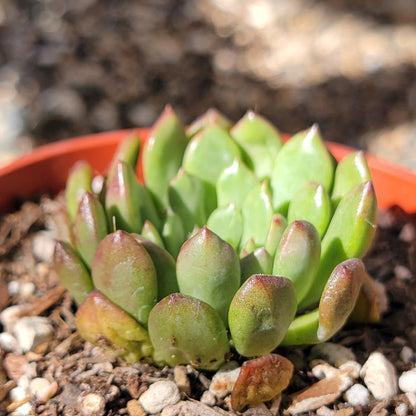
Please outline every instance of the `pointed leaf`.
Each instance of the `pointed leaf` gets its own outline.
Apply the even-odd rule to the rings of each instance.
[[[316,182],[310,181],[300,188],[298,193],[294,196],[289,205],[288,218],[289,223],[295,220],[305,220],[313,224],[321,237],[324,235],[332,215],[332,205],[328,194],[324,187]]]
[[[317,332],[317,336],[320,342],[325,341],[335,334],[345,323],[355,307],[362,283],[365,277],[365,268],[363,263],[360,259],[354,258],[345,261],[337,266],[331,274],[324,289],[319,306],[319,327]]]
[[[188,137],[192,137],[207,127],[212,125],[216,125],[222,128],[228,132],[232,126],[231,121],[222,114],[215,108],[209,108],[203,115],[199,117],[190,124],[186,131]]]
[[[153,242],[155,244],[162,248],[165,248],[164,245],[162,238],[160,234],[154,225],[148,220],[146,220],[143,225],[140,235],[141,235],[146,239]]]
[[[184,169],[189,173],[196,176],[210,184],[214,188],[219,176],[222,171],[233,163],[234,159],[241,156],[239,147],[237,145],[225,130],[220,127],[212,124],[192,138],[187,147],[184,155],[183,164]]]
[[[183,155],[188,142],[184,128],[177,116],[169,105],[167,106],[162,114],[153,126],[149,137],[144,146],[143,153],[143,167],[144,183],[151,193],[161,214],[168,200],[167,191],[170,180],[175,176],[182,163]]]
[[[265,247],[268,253],[272,256],[274,256],[283,234],[287,226],[287,222],[286,218],[279,213],[273,215],[271,222],[269,230],[267,235]]]
[[[147,331],[134,319],[113,303],[101,293],[97,290],[93,290],[79,307],[76,314],[76,318],[77,328],[82,338],[91,343],[105,348],[110,351],[123,358],[128,362],[133,363],[138,361],[143,357],[151,356],[153,349]]]
[[[54,250],[53,261],[53,266],[60,280],[78,304],[79,304],[85,299],[89,292],[93,290],[94,286],[89,272],[72,247],[68,243],[61,241],[56,241]]]
[[[232,203],[238,208],[241,209],[248,193],[260,183],[254,174],[254,173],[247,168],[239,159],[235,159],[232,164],[221,172],[216,185],[218,204],[219,207],[226,206]]]
[[[244,283],[234,296],[229,309],[229,327],[234,346],[240,354],[249,357],[265,355],[271,352],[279,345],[296,313],[296,297],[294,287],[291,281],[283,277],[270,275],[253,275]]]
[[[312,128],[305,132],[298,133],[285,143],[275,159],[275,164],[272,171],[271,184],[273,195],[273,205],[274,209],[285,214],[290,201],[304,184],[309,181],[314,181],[323,185],[327,191],[331,189],[334,171],[334,162],[320,136],[318,128],[315,124]]]
[[[165,222],[162,229],[162,237],[164,241],[166,248],[171,255],[176,258],[182,246],[186,239],[186,232],[183,224],[181,219],[178,214],[172,211],[170,207],[168,206],[166,214]]]
[[[377,204],[375,192],[371,181],[354,186],[343,198],[339,204],[332,218],[322,242],[321,249],[321,259],[319,268],[313,285],[304,300],[300,306],[302,308],[318,302],[329,276],[336,265],[349,258],[360,258],[364,256],[370,246],[374,236],[376,226]]]
[[[240,268],[239,259],[234,249],[230,245],[208,229],[207,227],[203,227],[200,231],[183,245],[177,258],[177,276],[180,292],[186,295],[192,296],[205,302],[212,306],[220,315],[225,322],[227,322],[228,309],[232,298],[240,285]]]
[[[186,172],[181,168],[176,176],[172,180],[169,186],[168,191],[169,204],[174,212],[180,217],[184,225],[185,231],[188,233],[192,231],[195,225],[202,226],[206,223],[208,217],[215,208],[217,203],[215,191],[208,184],[197,177]]]
[[[89,164],[85,161],[78,161],[70,170],[66,184],[65,193],[65,197],[67,209],[70,219],[72,219],[75,217],[78,207],[80,201],[85,192],[92,192],[91,186],[92,176],[91,168]]]
[[[231,130],[230,134],[242,148],[244,152],[244,157],[243,159],[254,172],[258,178],[270,178],[275,159],[283,144],[280,134],[272,124],[262,117],[250,110]]]
[[[293,282],[295,288],[298,304],[303,299],[312,285],[319,266],[320,258],[320,238],[314,226],[306,221],[295,221],[288,226],[283,235],[275,255],[273,269],[273,274],[283,276],[289,279]]]
[[[273,262],[272,256],[268,253],[264,247],[260,247],[247,255],[240,260],[241,276],[241,283],[243,283],[251,276],[255,274],[272,274]]]
[[[159,363],[165,363],[172,367],[182,364],[191,364],[197,368],[208,370],[216,370],[224,361],[226,355],[229,351],[229,346],[226,328],[220,316],[213,308],[203,301],[181,294],[172,294],[160,301],[152,310],[149,317],[149,333],[154,349],[154,360]]]
[[[86,191],[79,205],[77,213],[74,219],[74,230],[76,247],[85,264],[90,268],[91,268],[94,255],[99,243],[108,233],[107,224],[107,220],[104,209],[97,196]]]
[[[140,137],[135,133],[130,133],[120,142],[114,154],[108,170],[108,176],[112,176],[118,162],[119,161],[123,161],[132,167],[133,171],[135,171],[139,155],[141,143]]]
[[[270,191],[267,181],[264,182],[251,190],[248,194],[242,208],[243,223],[243,227],[242,246],[252,237],[257,247],[258,246],[264,246],[268,235],[273,214]]]
[[[207,221],[207,227],[216,234],[236,249],[238,248],[241,238],[243,230],[243,219],[240,210],[232,203],[227,206],[221,207],[213,211]]]
[[[148,316],[157,299],[157,277],[155,267],[150,256],[143,246],[138,243],[133,236],[123,231],[116,231],[103,239],[99,245],[93,261],[92,276],[95,287],[114,303],[132,316],[142,325],[146,328]]]
[[[371,180],[371,175],[363,150],[351,153],[339,162],[335,171],[334,184],[332,192],[332,201],[335,207],[337,206],[342,198],[350,189],[356,185]]]

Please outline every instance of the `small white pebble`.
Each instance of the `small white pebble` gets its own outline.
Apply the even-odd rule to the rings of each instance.
[[[317,408],[316,414],[319,416],[331,416],[335,415],[335,411],[331,409],[326,406],[323,406],[318,409]]]
[[[17,296],[19,292],[19,289],[20,285],[18,281],[14,280],[13,280],[9,282],[7,286],[8,286],[8,291],[10,296]]]
[[[377,400],[387,400],[397,394],[397,376],[395,368],[389,360],[380,352],[372,352],[363,367],[360,373],[360,377],[364,380],[365,384],[372,394]]]
[[[339,370],[325,362],[319,362],[319,363],[315,365],[313,364],[317,362],[313,362],[312,361],[311,366],[313,365],[312,372],[313,376],[319,379],[328,378],[336,376],[339,372]]]
[[[358,379],[362,366],[357,361],[351,360],[347,361],[341,365],[340,364],[339,370],[346,371],[348,372],[348,375],[354,379]]]
[[[37,346],[50,341],[53,337],[53,328],[46,317],[32,316],[27,316],[19,319],[13,326],[13,333],[17,340],[20,347],[24,352],[35,351]]]
[[[52,260],[54,251],[55,243],[53,234],[49,231],[39,231],[35,236],[33,240],[32,246],[32,250],[34,255],[37,259],[46,263],[50,263]]]
[[[205,390],[202,395],[200,399],[201,403],[205,404],[211,407],[215,406],[216,402],[216,399],[215,395],[208,390]]]
[[[103,396],[99,394],[95,393],[90,393],[81,398],[79,406],[80,410],[80,416],[100,416],[104,415],[105,411],[105,400]]]
[[[310,359],[321,358],[328,362],[328,363],[338,367],[347,361],[356,360],[355,354],[352,351],[352,350],[339,344],[329,342],[318,344],[313,346],[310,353]]]
[[[13,332],[13,328],[15,324],[19,319],[22,313],[24,312],[25,308],[23,305],[13,305],[9,307],[8,307],[1,312],[0,315],[0,321],[2,324],[6,332],[12,333]]]
[[[0,333],[0,348],[7,352],[19,352],[19,346],[17,341],[15,337],[11,334],[7,332],[4,332]]]
[[[102,191],[104,184],[104,177],[101,175],[96,175],[92,180],[91,184],[92,188],[92,191],[97,194],[98,194]]]
[[[209,391],[219,398],[223,398],[229,394],[230,394],[240,373],[240,368],[236,362],[229,362],[220,368],[217,372],[213,377],[211,383],[209,387]]]
[[[163,410],[166,406],[170,405],[174,405],[180,401],[180,393],[178,388],[174,382],[169,380],[164,380],[153,383],[149,386],[148,390],[143,393],[139,398],[139,402],[143,409],[148,413],[153,414],[158,413]]]
[[[399,239],[405,242],[409,243],[416,239],[416,230],[413,224],[409,223],[406,223],[402,228],[399,234]]]
[[[45,390],[49,389],[51,383],[46,379],[42,377],[37,377],[30,381],[29,389],[30,393],[37,396],[43,396]]]
[[[402,265],[397,265],[394,267],[394,271],[395,277],[401,280],[410,280],[412,277],[412,272],[406,267]]]
[[[407,399],[413,408],[415,411],[416,409],[416,394],[414,393],[405,393],[405,395]]]
[[[35,292],[36,288],[35,284],[32,282],[23,282],[20,284],[19,291],[19,295],[23,297],[28,297],[32,295]]]
[[[370,397],[370,393],[366,387],[360,384],[355,384],[352,386],[345,392],[344,397],[347,402],[352,406],[365,406],[368,404]]]
[[[399,378],[399,386],[400,390],[406,393],[416,393],[416,367],[408,371],[403,372]]]
[[[407,416],[408,414],[408,407],[405,403],[401,403],[396,407],[395,411],[397,416]]]
[[[414,360],[415,356],[413,349],[408,346],[404,346],[401,351],[400,353],[400,357],[402,361],[406,364],[409,364]]]

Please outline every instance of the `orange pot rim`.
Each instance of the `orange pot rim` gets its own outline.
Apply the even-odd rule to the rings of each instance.
[[[118,143],[128,134],[139,134],[143,144],[151,132],[147,127],[128,130],[122,130],[93,134],[65,140],[42,146],[8,164],[0,168],[0,212],[4,213],[12,210],[15,206],[15,202],[46,192],[54,194],[64,188],[68,172],[75,162],[79,160],[86,160],[92,167],[94,172],[104,174]],[[397,165],[382,160],[366,152],[366,156],[372,175],[379,206],[384,209],[397,205],[409,213],[416,213],[416,174]],[[337,160],[340,160],[348,154],[358,149],[332,142],[326,141],[327,147]],[[139,162],[138,177],[142,177],[141,166]]]

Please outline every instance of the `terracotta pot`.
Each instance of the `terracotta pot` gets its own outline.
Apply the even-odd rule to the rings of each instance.
[[[135,132],[140,136],[143,142],[147,139],[150,129],[135,129],[133,130],[122,130],[98,134],[94,134],[58,142],[38,148],[31,153],[20,158],[0,169],[0,212],[6,212],[12,210],[16,201],[45,192],[55,193],[64,188],[68,172],[72,165],[79,159],[88,161],[96,172],[104,173],[107,166],[119,141],[127,134]],[[416,212],[416,175],[405,169],[378,159],[371,155],[366,155],[371,169],[379,206],[383,208],[398,205],[410,213]],[[355,149],[343,145],[327,142],[328,148],[336,158],[339,160]],[[143,177],[139,164],[138,177]]]

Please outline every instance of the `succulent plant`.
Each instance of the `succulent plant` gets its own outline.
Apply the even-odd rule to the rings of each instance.
[[[276,128],[261,116],[250,112],[234,125],[217,111],[210,110],[185,129],[171,107],[167,107],[152,128],[142,149],[140,137],[129,135],[121,142],[109,167],[101,193],[93,194],[92,170],[86,162],[78,162],[69,174],[66,192],[67,214],[60,219],[61,240],[56,243],[54,262],[58,274],[79,305],[76,324],[85,340],[105,346],[130,361],[148,357],[158,364],[178,365],[188,363],[205,370],[217,370],[232,350],[249,359],[232,399],[236,409],[255,403],[260,397],[246,400],[240,386],[253,389],[252,382],[244,379],[252,373],[259,377],[269,377],[274,387],[270,391],[264,386],[262,400],[269,400],[272,393],[287,386],[294,367],[272,352],[280,345],[312,344],[328,340],[352,317],[357,321],[375,321],[380,318],[377,290],[361,259],[371,245],[376,226],[377,203],[369,169],[362,152],[354,152],[338,163],[326,147],[316,125],[284,141]],[[285,368],[284,380],[272,372],[258,369],[268,363],[272,368],[277,362]],[[136,172],[140,151],[144,181],[137,181]]]

